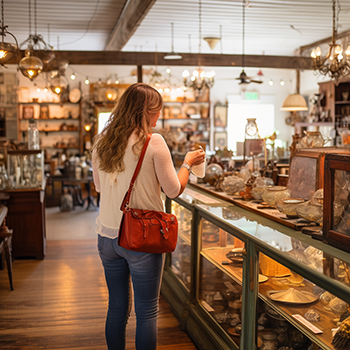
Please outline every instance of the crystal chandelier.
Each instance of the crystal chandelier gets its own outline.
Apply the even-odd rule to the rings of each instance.
[[[27,45],[25,52],[25,57],[20,60],[18,64],[19,68],[23,75],[31,80],[35,79],[43,69],[45,63],[49,63],[56,57],[52,51],[53,47],[47,44],[44,40],[42,36],[37,34],[36,11],[36,0],[34,0],[34,20],[35,34],[31,34],[31,0],[29,0],[29,35],[27,39],[19,45],[21,48]]]
[[[1,11],[2,17],[1,21],[0,32],[2,39],[0,43],[0,64],[3,65],[14,57],[18,51],[18,43],[16,37],[11,33],[7,30],[8,26],[5,26],[4,19],[4,13],[3,0],[1,0]],[[6,42],[5,41],[6,34],[10,36],[14,39],[14,43],[10,43]]]
[[[185,89],[189,88],[194,89],[195,93],[200,94],[203,89],[208,88],[208,89],[212,88],[214,84],[214,80],[215,72],[214,70],[209,71],[205,71],[201,66],[201,39],[202,41],[201,34],[201,0],[199,0],[199,45],[198,64],[198,68],[194,70],[190,79],[188,79],[190,75],[189,71],[187,69],[182,73],[183,81]]]
[[[328,75],[331,79],[335,79],[337,81],[341,78],[346,76],[350,74],[350,44],[347,48],[344,55],[341,45],[337,44],[336,41],[337,32],[336,25],[336,0],[333,0],[333,19],[332,42],[329,46],[328,54],[324,57],[321,56],[321,47],[312,50],[311,55],[313,59],[313,66],[314,70],[323,75]]]

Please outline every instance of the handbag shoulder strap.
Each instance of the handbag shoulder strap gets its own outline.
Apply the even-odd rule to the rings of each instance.
[[[151,137],[151,134],[149,133],[140,155],[137,165],[130,183],[129,188],[125,195],[121,205],[120,210],[123,211],[127,208],[128,208],[131,194],[135,181],[141,167],[146,151],[148,145]]]

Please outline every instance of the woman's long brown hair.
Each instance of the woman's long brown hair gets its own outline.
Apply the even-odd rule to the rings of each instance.
[[[138,144],[144,144],[147,134],[151,132],[150,115],[157,113],[162,109],[163,103],[162,97],[157,90],[147,84],[141,83],[135,83],[128,87],[121,97],[111,114],[105,127],[100,134],[95,136],[94,143],[92,150],[96,150],[99,160],[99,168],[107,173],[116,172],[123,172],[125,169],[123,159],[129,138],[135,130],[139,139],[133,147],[133,150],[136,155],[135,146]]]

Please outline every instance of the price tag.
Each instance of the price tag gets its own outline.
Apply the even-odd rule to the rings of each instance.
[[[209,312],[213,312],[214,310],[208,303],[203,300],[202,299],[202,304],[207,311]]]
[[[184,193],[191,196],[192,197],[206,204],[213,203],[220,203],[220,202],[216,200],[202,194],[200,194],[197,192],[193,190],[189,189],[185,189]]]
[[[306,327],[312,331],[312,332],[316,334],[320,334],[324,332],[318,328],[305,319],[305,318],[298,314],[294,314],[296,315],[291,315]]]

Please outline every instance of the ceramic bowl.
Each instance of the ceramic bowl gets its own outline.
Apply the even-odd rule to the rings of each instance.
[[[283,213],[288,217],[298,217],[298,215],[296,211],[297,206],[305,202],[305,200],[300,198],[289,198],[281,201],[277,201],[276,203],[276,207],[279,211]]]

